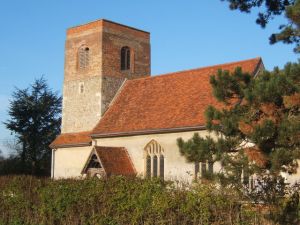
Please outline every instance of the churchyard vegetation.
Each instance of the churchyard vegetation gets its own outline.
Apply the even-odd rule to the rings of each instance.
[[[277,223],[282,220],[276,216],[280,207],[275,206],[285,197],[288,187],[281,176],[283,172],[287,174],[293,174],[297,172],[298,164],[297,160],[300,156],[300,62],[296,63],[287,63],[283,70],[276,68],[272,71],[263,71],[255,77],[237,68],[234,72],[220,71],[211,77],[210,81],[215,98],[224,105],[220,109],[210,105],[206,111],[206,128],[212,133],[217,134],[216,139],[209,136],[201,137],[197,134],[189,140],[178,139],[178,145],[181,153],[191,162],[220,162],[223,168],[222,172],[208,178],[214,179],[223,187],[234,187],[240,194],[248,197],[249,202],[256,201],[272,206],[273,212],[272,220]],[[299,195],[298,190],[288,194],[294,198],[290,212],[297,213],[299,202]],[[299,222],[297,219],[290,223],[285,220],[282,224],[295,224]]]
[[[225,169],[224,171],[229,178],[234,179],[240,179],[242,173],[265,175],[267,174],[277,176],[280,172],[295,173],[298,167],[296,159],[300,159],[300,63],[288,63],[283,70],[276,68],[272,71],[263,71],[255,77],[254,77],[238,68],[232,73],[220,70],[217,74],[212,76],[210,82],[213,88],[213,93],[217,100],[223,103],[224,107],[220,108],[209,106],[206,111],[206,126],[209,131],[218,135],[216,139],[209,137],[199,137],[196,133],[193,138],[188,141],[178,139],[178,145],[182,154],[190,161],[196,162],[207,161],[220,161]]]
[[[286,219],[287,212],[293,205],[293,199],[287,197],[278,199],[272,197],[272,192],[267,192],[272,200],[272,206],[254,202],[245,202],[245,197],[243,197],[231,187],[221,188],[214,183],[195,184],[187,186],[181,183],[165,182],[158,179],[149,179],[114,177],[107,179],[88,179],[78,180],[74,179],[56,180],[26,176],[16,176],[12,177],[2,176],[0,180],[0,225],[19,224],[38,225],[66,224],[70,225],[87,224],[101,224],[105,225],[112,224],[124,225],[133,224],[178,224],[182,225],[193,224],[227,225],[232,224],[270,224],[268,218],[276,207],[278,220]]]
[[[28,174],[40,176],[50,176],[51,158],[51,150],[48,146],[60,132],[61,116],[61,98],[57,93],[52,91],[48,86],[46,81],[43,77],[35,80],[28,88],[22,89],[15,88],[8,108],[9,119],[3,123],[6,127],[15,137],[15,141],[12,143],[8,143],[11,155],[6,159],[0,160],[0,174]]]

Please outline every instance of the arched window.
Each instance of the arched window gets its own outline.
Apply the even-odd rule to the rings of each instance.
[[[245,167],[241,170],[241,175],[240,180],[243,185],[251,190],[255,188],[256,182],[256,176],[255,174],[251,174],[249,170],[249,167],[247,166]]]
[[[195,179],[196,181],[199,175],[200,170],[199,163],[200,162],[195,162]]]
[[[85,46],[81,46],[78,51],[78,66],[80,69],[84,69],[88,67],[89,63],[89,48]]]
[[[206,162],[201,162],[201,172],[202,176],[206,174],[207,172],[207,167]]]
[[[145,164],[146,162],[145,169],[145,176],[150,177],[159,177],[163,179],[164,179],[164,163],[165,165],[164,149],[154,140],[152,140],[146,145],[145,150],[144,148],[146,158],[145,159]]]
[[[121,70],[129,70],[130,68],[130,48],[126,46],[124,47],[122,47],[121,50]]]
[[[157,169],[158,164],[158,160],[156,155],[154,155],[153,158],[153,177],[157,177],[158,167]]]
[[[162,155],[160,155],[160,176],[163,180],[164,176],[164,156]]]
[[[244,168],[243,170],[242,168],[242,173],[241,177],[242,179],[242,183],[246,186],[248,186],[250,182],[249,183],[250,179],[250,176],[248,168]]]
[[[214,163],[210,161],[208,163],[208,172],[211,174],[213,174],[213,165]]]
[[[151,159],[150,155],[147,155],[146,160],[146,177],[151,177]]]
[[[213,174],[214,173],[213,169],[214,165],[214,163],[210,161],[205,161],[203,162],[196,162],[195,165],[195,180],[197,180],[197,178],[201,176],[202,177],[209,176]]]

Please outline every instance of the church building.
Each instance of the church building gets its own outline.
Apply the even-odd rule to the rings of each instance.
[[[52,178],[63,178],[93,176],[105,177],[113,175],[119,175],[149,177],[159,177],[169,180],[178,180],[189,182],[205,171],[214,172],[220,171],[221,167],[218,163],[190,163],[180,154],[176,139],[181,138],[189,140],[195,132],[204,137],[208,135],[215,136],[206,130],[204,113],[208,105],[220,105],[213,96],[209,81],[211,75],[215,74],[219,69],[233,71],[237,66],[255,76],[264,68],[261,58],[256,58],[235,62],[153,76],[150,70],[151,64],[150,33],[103,19],[67,29],[65,48],[65,63],[63,93],[62,126],[61,133],[51,144],[52,152]]]

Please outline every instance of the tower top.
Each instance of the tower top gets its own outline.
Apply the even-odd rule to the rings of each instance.
[[[107,28],[116,29],[120,31],[124,31],[131,32],[135,35],[139,35],[138,34],[142,37],[146,38],[150,36],[150,32],[149,32],[139,29],[125,25],[108,20],[104,19],[100,19],[88,23],[72,27],[67,29],[67,36],[68,36],[90,30],[95,29]]]
[[[135,79],[143,77],[150,76],[150,33],[131,27],[103,19],[101,19],[67,29],[65,48],[65,66],[63,94],[62,133],[79,132],[91,130],[108,108],[110,103],[126,79]]]

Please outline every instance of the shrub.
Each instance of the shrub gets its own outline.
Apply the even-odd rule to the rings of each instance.
[[[152,224],[248,224],[253,224],[261,218],[261,213],[252,205],[241,205],[240,196],[234,191],[230,189],[218,188],[213,184],[196,184],[192,186],[177,186],[170,182],[165,182],[158,179],[149,179],[114,177],[108,179],[62,180],[40,179],[28,176],[17,176],[13,177],[0,177],[0,224],[40,224],[44,225],[51,224],[101,224],[105,225]]]

